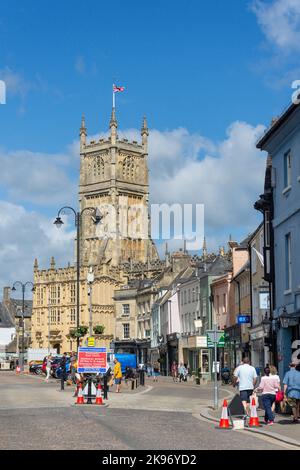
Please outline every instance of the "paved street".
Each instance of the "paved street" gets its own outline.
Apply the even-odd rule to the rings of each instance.
[[[214,423],[199,418],[199,406],[210,403],[212,392],[211,386],[197,386],[175,383],[163,379],[158,385],[148,381],[146,387],[134,394],[129,391],[122,394],[109,393],[109,407],[94,407],[74,406],[73,390],[71,386],[63,392],[59,392],[59,384],[54,381],[47,383],[37,376],[17,376],[13,373],[1,372],[0,377],[0,394],[1,398],[0,411],[0,449],[121,449],[285,449],[289,447],[264,437],[256,437],[242,431],[230,431],[217,429]],[[223,389],[220,394],[228,396],[228,391]]]

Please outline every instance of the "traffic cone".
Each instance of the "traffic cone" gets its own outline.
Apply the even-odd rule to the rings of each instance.
[[[79,386],[77,398],[76,404],[84,404],[84,399],[83,395],[82,386],[80,383]]]
[[[98,405],[103,405],[102,392],[102,388],[100,382],[97,389],[96,399],[95,404]]]
[[[221,417],[219,424],[219,427],[222,428],[229,428],[229,422],[227,405],[227,401],[226,398],[223,402],[222,412]]]
[[[250,416],[249,427],[258,427],[260,426],[259,421],[257,414],[256,403],[255,404],[255,400],[253,397],[251,405],[251,412]]]

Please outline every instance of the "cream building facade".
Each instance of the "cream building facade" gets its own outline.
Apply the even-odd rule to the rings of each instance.
[[[110,136],[105,139],[87,141],[87,132],[83,116],[80,129],[80,158],[79,209],[82,213],[80,237],[80,325],[87,327],[89,323],[89,302],[87,276],[91,267],[94,274],[94,280],[92,286],[92,326],[104,325],[104,333],[96,336],[96,345],[109,346],[111,341],[121,333],[116,330],[116,321],[120,312],[116,311],[115,291],[127,285],[131,280],[153,278],[163,271],[165,263],[160,260],[155,246],[150,235],[151,231],[149,211],[148,154],[148,131],[146,119],[144,117],[141,132],[141,143],[118,138],[117,131],[118,125],[113,107],[110,123]],[[76,339],[73,334],[76,327],[76,263],[63,268],[57,268],[53,257],[49,269],[39,269],[37,259],[34,264],[34,282],[35,288],[33,299],[31,347],[35,348],[46,347],[56,348],[58,352],[71,351],[76,348]],[[102,214],[101,224],[95,225],[87,208],[94,208]],[[87,334],[81,338],[80,343],[85,344]]]

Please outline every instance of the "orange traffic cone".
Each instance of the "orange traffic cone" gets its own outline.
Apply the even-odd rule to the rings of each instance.
[[[255,404],[255,400],[253,397],[251,405],[251,412],[250,416],[249,427],[258,427],[260,426],[259,421],[257,414],[256,403]]]
[[[77,398],[76,404],[84,404],[84,400],[82,388],[82,384],[79,384],[79,386]]]
[[[102,392],[102,388],[100,382],[97,389],[96,399],[95,404],[98,405],[103,405]]]
[[[228,428],[230,427],[229,424],[227,404],[227,400],[225,399],[223,402],[222,412],[220,421],[219,426],[221,428]]]

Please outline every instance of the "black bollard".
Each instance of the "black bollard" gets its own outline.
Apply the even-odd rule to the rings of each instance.
[[[92,379],[90,376],[88,379],[88,389],[87,404],[92,404]]]
[[[107,381],[107,375],[104,375],[103,380],[103,397],[104,399],[108,399],[107,388],[108,390]]]

